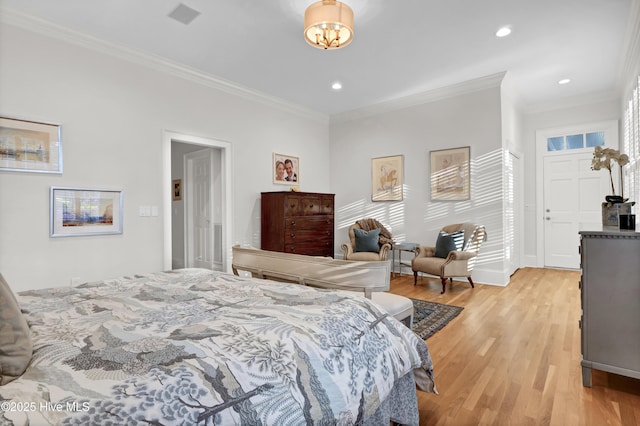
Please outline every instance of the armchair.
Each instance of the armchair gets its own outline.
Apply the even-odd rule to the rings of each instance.
[[[440,277],[442,285],[441,295],[445,293],[447,278],[451,284],[454,277],[466,277],[473,289],[474,285],[471,276],[480,246],[486,239],[485,226],[467,222],[467,223],[449,225],[442,228],[435,247],[427,246],[419,246],[412,262],[412,268],[414,275],[414,285],[416,285],[418,272]]]
[[[369,218],[360,220],[350,226],[348,231],[350,242],[341,245],[345,260],[374,261],[386,261],[393,239],[391,234],[378,220]]]

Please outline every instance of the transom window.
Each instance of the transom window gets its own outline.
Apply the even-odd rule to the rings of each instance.
[[[603,130],[598,132],[593,132],[577,134],[560,135],[547,138],[547,151],[558,151],[579,149],[588,148],[592,148],[596,146],[605,146],[605,134]]]

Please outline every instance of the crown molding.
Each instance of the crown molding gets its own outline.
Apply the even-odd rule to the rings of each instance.
[[[146,67],[156,71],[164,73],[255,102],[322,123],[329,123],[329,116],[273,96],[230,81],[169,60],[160,56],[127,47],[58,25],[46,20],[26,14],[4,7],[0,7],[0,22],[88,49]]]
[[[471,93],[500,86],[506,73],[506,71],[482,77],[408,96],[387,101],[330,116],[330,120],[331,124],[346,122],[384,113],[395,111],[418,105],[425,104],[457,96]]]
[[[522,108],[522,113],[527,114],[533,114],[583,106],[591,104],[620,100],[620,93],[616,90],[612,90],[608,91],[594,92],[588,94],[562,98],[555,100],[535,104],[527,105]]]

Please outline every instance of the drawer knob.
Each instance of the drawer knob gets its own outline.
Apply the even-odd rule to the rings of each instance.
[[[290,251],[295,252],[295,247],[291,247],[290,250]]]
[[[295,220],[292,220],[291,223],[291,225],[295,225],[296,224]]]
[[[311,205],[310,203],[309,208],[313,208],[314,207],[312,203]]]
[[[295,238],[295,234],[293,233],[291,233],[290,236],[291,238]]]

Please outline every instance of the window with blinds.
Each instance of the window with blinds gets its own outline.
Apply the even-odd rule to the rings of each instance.
[[[623,150],[629,157],[630,161],[628,165],[623,168],[623,175],[625,192],[624,196],[631,201],[640,202],[640,98],[640,74],[633,90],[624,113],[624,143]]]

